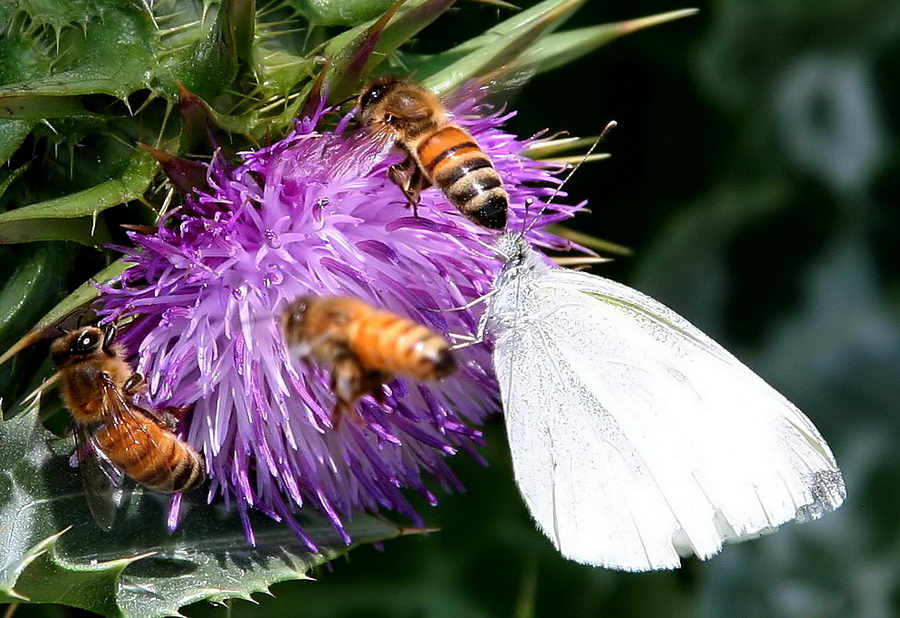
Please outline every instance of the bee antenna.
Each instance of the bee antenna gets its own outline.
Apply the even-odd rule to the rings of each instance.
[[[86,314],[87,310],[86,308],[83,308],[78,314],[75,327],[77,329],[79,329],[82,325],[83,320]],[[63,331],[65,333],[69,331]]]
[[[351,95],[340,101],[333,105],[336,109],[341,107],[350,101],[356,99],[358,95],[354,94],[355,95]]]
[[[612,119],[604,128],[588,150],[573,168],[569,172],[555,189],[547,201],[542,206],[527,229],[529,229],[535,225],[539,217],[553,201],[574,174],[590,157],[601,142],[605,140],[608,135],[617,125],[616,121]]]

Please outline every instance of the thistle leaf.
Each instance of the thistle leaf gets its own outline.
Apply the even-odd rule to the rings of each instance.
[[[7,318],[4,324],[16,323],[19,328],[24,324],[34,324],[30,331],[4,352],[0,358],[0,366],[27,347],[34,343],[43,336],[43,332],[63,318],[79,309],[89,305],[100,294],[95,283],[106,283],[120,275],[133,264],[120,259],[103,269],[48,311],[36,323],[32,314],[13,316],[13,311],[3,308],[8,305],[2,300],[7,294],[13,298],[21,296],[22,292],[15,284],[15,278],[9,282],[0,296],[0,318]],[[0,341],[4,346],[8,344],[8,336],[3,338],[4,332],[0,329]],[[36,303],[23,303],[23,307],[34,308]],[[44,294],[41,298],[53,298],[48,294]],[[56,264],[61,264],[65,260],[57,260]]]
[[[567,64],[605,45],[622,36],[639,30],[696,14],[698,9],[683,9],[641,18],[554,33],[534,44],[517,60],[517,66],[539,73],[546,72]]]
[[[20,76],[16,83],[6,82],[1,94],[20,95],[42,95],[62,97],[101,93],[123,99],[136,90],[150,87],[152,72],[148,68],[158,65],[151,49],[151,23],[148,15],[138,8],[140,3],[115,3],[108,0],[89,3],[90,9],[80,16],[82,27],[57,30],[57,44],[46,51],[45,63],[48,57],[52,63],[52,72],[44,66],[37,67],[28,73]],[[21,45],[33,44],[25,32],[14,30],[13,35]],[[42,10],[50,11],[52,7],[60,8],[67,3],[40,3]],[[34,7],[22,5],[24,11]]]
[[[288,527],[261,517],[253,522],[258,542],[256,547],[246,546],[238,516],[205,504],[203,496],[186,496],[181,510],[189,512],[180,528],[170,534],[166,528],[166,500],[137,490],[109,533],[102,532],[90,519],[77,471],[68,466],[71,441],[56,439],[39,424],[36,405],[27,412],[0,425],[0,521],[5,522],[0,539],[0,601],[67,604],[108,616],[135,616],[148,617],[177,615],[179,607],[204,599],[220,602],[232,598],[250,599],[254,593],[266,591],[271,584],[290,579],[306,579],[310,569],[349,551],[323,520],[311,516],[300,521],[320,545],[319,553],[308,550]],[[393,538],[403,533],[401,528],[371,517],[361,516],[350,526],[356,545]]]
[[[559,4],[566,4],[565,0],[545,0],[530,8],[517,13],[479,35],[441,53],[419,61],[416,65],[417,74],[421,79],[433,75],[488,45],[509,39],[519,33],[544,15],[557,9]],[[564,17],[571,13],[584,2],[578,2],[576,6],[567,11]]]
[[[584,0],[555,0],[537,5],[543,9],[534,13],[531,19],[522,21],[518,15],[487,31],[483,36],[486,43],[463,55],[458,59],[446,65],[446,58],[453,59],[452,52],[459,52],[457,47],[446,55],[442,54],[433,59],[433,63],[419,67],[423,84],[439,95],[447,94],[467,81],[479,76],[483,76],[508,66],[527,48],[541,36],[555,29],[576,9],[583,4]],[[519,26],[514,28],[507,22],[514,22]],[[429,71],[442,67],[433,74]]]
[[[534,22],[543,18],[548,14],[558,12],[562,7],[562,13],[557,16],[563,21],[583,4],[584,0],[577,2],[571,2],[567,0],[545,0],[526,10],[517,13],[502,22],[497,24],[478,36],[472,38],[448,50],[445,54],[454,55],[458,59],[487,45],[517,34],[524,28],[528,28]]]
[[[2,197],[11,184],[15,182],[28,168],[30,164],[26,163],[13,170],[6,172],[0,172],[0,199]],[[0,204],[0,212],[5,209]]]
[[[0,349],[4,349],[30,325],[51,308],[55,298],[60,298],[65,283],[66,263],[72,256],[72,249],[60,243],[35,244],[25,248],[16,268],[10,273],[0,293]]]
[[[0,119],[0,161],[8,161],[11,156],[32,130],[34,123],[28,121]]]
[[[294,9],[311,24],[317,26],[352,26],[372,19],[383,13],[393,4],[393,0],[286,0],[285,4]]]
[[[70,262],[74,254],[74,247],[63,243],[46,243],[30,245],[19,249],[19,256],[10,272],[4,274],[7,278],[0,294],[0,350],[6,349],[65,294],[66,277]],[[25,392],[25,384],[34,371],[33,358],[0,369],[0,399],[11,401]]]
[[[207,99],[211,99],[226,91],[234,81],[238,73],[238,52],[234,27],[231,20],[232,6],[234,2],[227,0],[217,7],[215,20],[204,38],[196,42],[191,52],[184,60],[177,73],[180,81],[190,90]]]
[[[325,82],[332,99],[340,99],[351,93],[378,64],[425,27],[431,23],[452,5],[453,0],[414,0],[407,2],[400,0],[392,5],[379,19],[359,26],[339,35],[326,45],[323,54],[331,60]]]
[[[156,173],[157,166],[153,157],[141,150],[135,148],[120,175],[93,187],[64,197],[22,207],[0,214],[0,244],[11,244],[41,240],[71,240],[88,245],[97,245],[108,242],[109,237],[104,224],[96,215],[111,207],[142,197]]]
[[[85,117],[94,117],[82,105],[79,97],[35,94],[21,94],[15,93],[23,88],[17,87],[14,91],[6,90],[0,93],[0,119],[26,121],[33,121],[52,118]],[[31,126],[34,122],[26,122]]]

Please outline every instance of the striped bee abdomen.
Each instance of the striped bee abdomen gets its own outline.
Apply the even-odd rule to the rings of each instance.
[[[179,493],[193,488],[204,482],[206,477],[202,459],[192,448],[169,431],[162,428],[153,421],[137,411],[133,411],[117,423],[109,423],[95,434],[97,443],[109,459],[118,466],[135,482],[149,489],[162,493]]]
[[[448,345],[444,339],[426,327],[413,321],[380,311],[368,318],[360,321],[356,330],[351,337],[351,347],[355,355],[364,366],[394,374],[401,374],[416,379],[438,379],[450,374],[456,367]]]
[[[421,166],[434,184],[438,186],[451,203],[470,219],[482,226],[494,229],[503,229],[507,223],[508,195],[503,187],[502,180],[489,159],[470,135],[461,128],[451,125],[437,131],[418,145],[417,152]]]

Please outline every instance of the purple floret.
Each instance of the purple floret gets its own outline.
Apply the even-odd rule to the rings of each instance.
[[[473,427],[498,408],[498,392],[487,347],[477,344],[458,353],[459,372],[440,382],[419,383],[397,378],[385,386],[384,404],[365,396],[356,406],[365,425],[346,421],[333,430],[330,419],[335,399],[329,388],[329,370],[290,357],[277,318],[288,302],[301,295],[354,295],[444,333],[474,333],[482,310],[480,305],[464,311],[434,312],[462,305],[486,293],[502,262],[488,247],[496,234],[465,219],[436,189],[425,190],[415,219],[400,190],[388,180],[387,167],[403,158],[399,151],[372,141],[359,130],[315,131],[326,110],[319,110],[312,118],[300,119],[291,135],[268,147],[242,154],[236,166],[217,157],[209,167],[210,190],[189,195],[184,206],[168,214],[155,235],[131,233],[135,245],[126,258],[135,263],[114,285],[102,287],[101,313],[106,321],[136,316],[122,337],[149,383],[149,403],[159,406],[195,406],[181,432],[205,457],[210,479],[209,500],[221,496],[240,511],[248,541],[255,542],[247,511],[253,508],[289,525],[314,549],[314,545],[293,518],[298,508],[311,506],[324,514],[349,543],[345,525],[355,511],[389,509],[422,523],[402,490],[410,487],[435,504],[437,499],[425,484],[423,470],[446,489],[461,487],[445,460],[461,449],[476,457],[482,433]],[[513,113],[481,116],[474,96],[453,109],[460,123],[470,130],[497,168],[511,196],[510,230],[522,229],[526,198],[538,200],[527,209],[530,220],[556,185],[555,168],[531,161],[521,154],[534,140],[520,140],[499,128]],[[545,246],[568,247],[567,242],[539,228],[570,216],[580,207],[552,204],[528,233],[532,241]]]

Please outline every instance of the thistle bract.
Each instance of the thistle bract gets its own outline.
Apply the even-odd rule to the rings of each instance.
[[[435,189],[424,191],[416,218],[399,188],[388,179],[387,167],[402,160],[404,154],[341,122],[333,131],[316,130],[327,111],[320,108],[280,141],[260,150],[242,153],[237,165],[216,157],[208,169],[209,190],[189,195],[182,207],[166,215],[156,234],[132,234],[136,249],[125,249],[134,264],[115,286],[103,288],[101,313],[106,321],[133,317],[123,340],[137,356],[137,368],[148,377],[151,405],[194,406],[179,431],[205,456],[210,478],[209,500],[220,496],[240,510],[249,542],[255,542],[247,512],[253,507],[293,527],[310,547],[315,547],[291,514],[308,506],[322,511],[349,543],[344,525],[356,510],[390,509],[420,520],[401,490],[413,488],[433,504],[437,500],[424,482],[425,472],[447,489],[460,486],[444,459],[462,449],[475,456],[481,433],[473,427],[496,408],[497,391],[487,348],[479,344],[458,352],[459,373],[439,383],[417,383],[397,378],[385,385],[382,404],[367,396],[357,404],[361,422],[345,422],[336,430],[330,421],[335,399],[329,388],[329,370],[290,357],[280,330],[279,312],[298,295],[352,295],[445,333],[474,333],[482,308],[443,313],[487,293],[500,263],[491,250],[492,234],[467,220]],[[553,168],[522,156],[535,139],[520,140],[499,128],[512,114],[484,114],[473,96],[454,106],[455,117],[475,136],[502,176],[511,197],[510,229],[524,229],[526,217],[532,242],[563,248],[567,243],[540,228],[570,216],[577,207],[553,204],[541,212],[539,208],[558,185]]]

